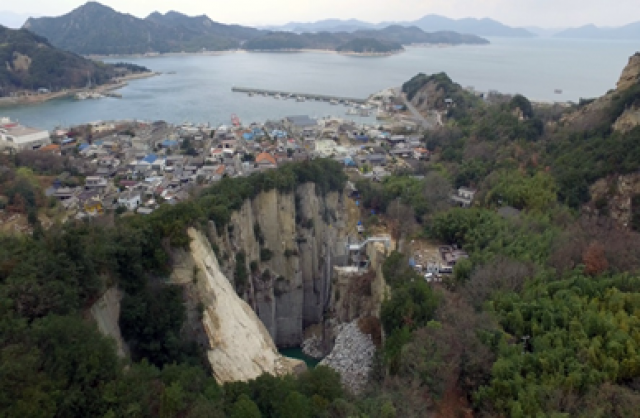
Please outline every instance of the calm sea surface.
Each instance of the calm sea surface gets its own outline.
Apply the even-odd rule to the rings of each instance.
[[[315,117],[345,115],[345,108],[321,102],[298,102],[262,97],[252,97],[231,91],[232,86],[239,86],[357,97],[363,97],[387,87],[398,86],[419,72],[432,73],[444,71],[458,83],[484,91],[492,89],[507,93],[521,93],[535,100],[574,100],[601,95],[613,88],[629,57],[640,49],[640,43],[631,41],[595,41],[543,39],[491,39],[492,44],[487,46],[465,46],[450,48],[409,48],[405,53],[390,57],[362,58],[323,53],[233,53],[214,56],[182,56],[124,59],[164,73],[157,77],[134,81],[119,91],[124,98],[78,101],[68,99],[54,101],[39,105],[0,109],[0,116],[8,116],[29,125],[46,129],[100,120],[121,119],[164,120],[174,123],[186,122],[219,124],[230,122],[230,114],[235,113],[244,121],[262,121],[294,114],[305,114]],[[563,95],[554,94],[554,89],[563,89]]]

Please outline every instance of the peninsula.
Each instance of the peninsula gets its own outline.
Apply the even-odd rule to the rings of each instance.
[[[44,38],[24,29],[14,30],[0,26],[0,62],[4,63],[0,68],[0,105],[11,105],[36,103],[73,94],[78,90],[97,89],[101,91],[110,90],[121,87],[130,79],[150,76],[154,74],[144,67],[129,63],[107,64],[90,60],[69,52],[57,49]]]

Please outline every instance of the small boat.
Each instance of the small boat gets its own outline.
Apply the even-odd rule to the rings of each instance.
[[[253,92],[249,92],[248,95],[249,97],[253,97],[255,94]]]
[[[274,97],[276,99],[281,99],[281,98],[280,94],[275,94]]]
[[[348,115],[358,115],[358,110],[352,107],[348,109],[346,113]]]
[[[330,99],[330,104],[333,105],[337,105],[338,103],[338,101],[334,99],[332,99],[331,101]]]
[[[305,98],[301,96],[298,96],[296,99],[297,102],[304,102],[305,100]]]
[[[554,92],[556,94],[562,94],[563,92],[563,90],[561,89],[555,89]]]
[[[232,113],[231,118],[232,124],[237,127],[241,126],[241,124],[240,120],[237,115],[233,114]]]

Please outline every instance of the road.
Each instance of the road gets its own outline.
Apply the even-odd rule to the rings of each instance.
[[[409,102],[404,94],[400,93],[400,96],[404,102],[406,107],[411,113],[415,119],[415,120],[420,122],[421,126],[425,129],[432,129],[432,123],[430,122]]]

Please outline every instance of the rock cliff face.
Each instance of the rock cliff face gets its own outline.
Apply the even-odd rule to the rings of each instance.
[[[114,339],[117,346],[117,352],[120,357],[125,357],[128,353],[128,348],[122,337],[119,326],[120,304],[122,293],[117,288],[113,287],[107,290],[100,299],[93,304],[90,309],[91,316],[97,324],[98,328],[102,334]]]
[[[635,197],[640,196],[640,174],[635,173],[633,174],[613,176],[609,178],[604,178],[599,180],[591,186],[590,191],[592,198],[592,202],[583,207],[583,212],[588,215],[596,216],[605,214],[615,222],[620,228],[631,229],[631,222],[634,211],[638,212],[639,208],[634,208],[633,202]]]
[[[183,284],[195,281],[199,298],[204,306],[202,320],[210,345],[207,354],[215,378],[221,383],[240,380],[244,381],[253,379],[264,373],[279,375],[306,369],[304,363],[298,360],[287,358],[280,355],[267,330],[248,304],[238,297],[231,284],[220,269],[217,258],[206,237],[191,227],[188,232],[191,239],[189,256],[183,258],[183,262],[176,266],[172,278],[172,282]]]
[[[628,132],[640,125],[640,108],[634,107],[625,110],[621,116],[617,119],[613,126],[614,130],[621,132]]]
[[[364,275],[337,268],[346,262],[347,236],[356,237],[359,210],[354,201],[337,192],[318,196],[314,183],[298,186],[296,193],[284,194],[272,189],[246,201],[238,211],[234,212],[228,225],[218,229],[213,223],[199,231],[193,228],[188,231],[191,242],[188,250],[175,250],[172,255],[173,268],[170,282],[184,286],[188,301],[188,322],[197,341],[206,347],[213,374],[220,383],[253,379],[264,373],[278,375],[305,370],[304,362],[281,356],[276,347],[301,346],[306,328],[316,328],[321,338],[322,354],[328,354],[332,342],[342,329],[340,324],[352,321],[362,316],[377,316],[386,288],[380,269],[386,250],[380,243],[366,247],[372,270]],[[112,288],[90,310],[102,332],[116,339],[122,356],[127,350],[120,335],[118,324],[120,293]],[[239,263],[244,263],[248,274],[244,279],[237,273]],[[242,298],[238,296],[237,288],[242,288]]]
[[[640,53],[637,53],[631,56],[627,65],[623,71],[619,80],[617,84],[617,89],[622,90],[627,89],[640,82]]]
[[[615,89],[602,96],[575,112],[566,115],[563,119],[564,124],[582,130],[587,130],[597,126],[607,118],[606,114],[613,101],[620,93],[633,87],[640,83],[640,53],[636,53],[635,55],[631,56],[627,65],[622,72]],[[640,109],[636,106],[630,106],[613,123],[613,129],[622,132],[627,132],[635,127],[640,125]]]
[[[275,190],[263,193],[250,201],[246,201],[239,211],[235,212],[229,225],[221,231],[214,227],[209,229],[209,238],[224,261],[223,272],[237,287],[244,287],[244,297],[253,308],[279,347],[299,346],[303,340],[303,330],[308,326],[321,322],[330,301],[332,266],[345,259],[347,234],[355,235],[358,217],[355,203],[341,194],[333,192],[321,197],[316,194],[315,184],[308,183],[298,187],[295,193],[283,194]],[[236,272],[239,255],[243,253],[249,276],[245,284],[239,282]]]

